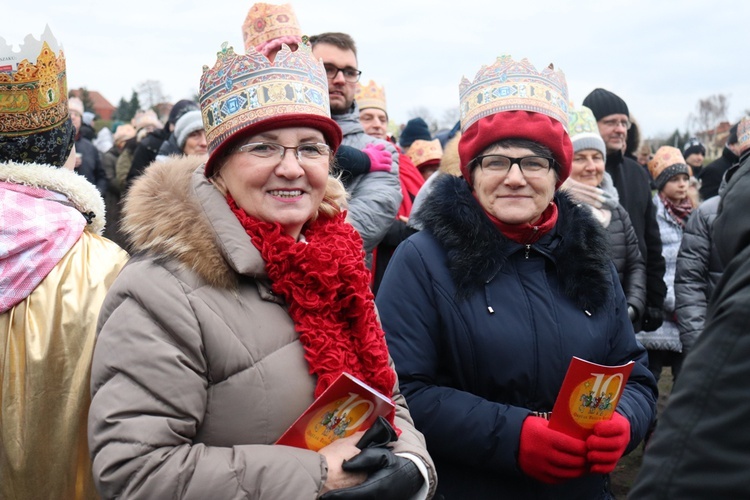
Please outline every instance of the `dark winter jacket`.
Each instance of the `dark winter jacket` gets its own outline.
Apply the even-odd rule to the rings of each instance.
[[[167,125],[162,129],[156,130],[151,132],[145,137],[138,144],[135,150],[129,173],[128,173],[126,182],[125,191],[127,190],[135,179],[142,174],[146,167],[150,165],[155,159],[163,142],[169,138],[170,132]]]
[[[623,157],[621,153],[607,155],[606,170],[612,177],[613,183],[618,192],[620,204],[625,208],[629,215],[639,243],[639,248],[646,263],[646,299],[647,307],[661,309],[667,292],[666,286],[663,279],[665,270],[665,263],[662,253],[662,248],[659,229],[656,219],[656,211],[651,199],[650,177],[641,165],[634,161]]]
[[[622,206],[618,205],[615,209],[611,210],[611,221],[607,227],[607,231],[610,237],[612,260],[617,270],[619,279],[626,297],[627,303],[635,309],[637,317],[641,317],[645,309],[646,295],[646,275],[644,258],[639,251],[638,240],[627,212]]]
[[[463,179],[443,175],[423,206],[424,229],[400,244],[389,265],[376,300],[402,388],[416,425],[424,434],[439,474],[438,498],[452,499],[539,498],[602,498],[606,488],[604,475],[590,475],[555,486],[540,483],[521,472],[518,465],[519,437],[524,420],[533,411],[551,411],[572,356],[611,365],[637,361],[617,410],[631,422],[631,449],[640,442],[654,414],[656,384],[646,366],[646,351],[636,343],[624,296],[608,254],[606,234],[585,208],[574,205],[564,193],[556,196],[560,214],[556,227],[529,248],[506,239],[487,218]]]
[[[707,200],[712,197],[718,195],[720,185],[726,171],[740,159],[740,158],[725,145],[721,156],[705,167],[704,167],[700,177],[701,183],[701,187],[699,193],[702,200]]]
[[[82,154],[82,164],[74,170],[83,176],[96,187],[102,196],[106,194],[108,187],[108,182],[107,177],[102,165],[100,153],[90,140],[80,137],[75,141],[76,152]]]
[[[722,197],[718,215],[714,223],[713,239],[722,261],[726,266],[709,305],[705,328],[684,364],[667,406],[649,443],[640,472],[629,498],[641,500],[664,499],[692,499],[747,498],[750,491],[750,426],[750,399],[747,395],[747,382],[750,378],[750,337],[747,333],[750,320],[750,204],[747,194],[750,190],[750,161],[746,161],[733,177]]]
[[[721,197],[715,196],[703,202],[691,215],[686,225],[677,259],[674,287],[675,299],[675,308],[683,353],[688,353],[703,330],[705,322],[708,303],[723,272],[724,267],[719,258],[716,246],[712,239],[712,228],[718,212]]]

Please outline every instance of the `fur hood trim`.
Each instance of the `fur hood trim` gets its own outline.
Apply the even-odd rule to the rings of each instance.
[[[101,235],[105,224],[105,207],[102,197],[97,189],[84,177],[72,171],[66,169],[43,164],[7,162],[9,163],[0,163],[0,181],[4,181],[48,190],[63,194],[73,206],[77,210],[89,221],[84,230]]]
[[[466,297],[492,280],[514,252],[523,251],[523,246],[508,239],[500,233],[485,214],[474,197],[468,185],[463,179],[451,176],[445,176],[437,180],[433,191],[425,202],[422,214],[426,230],[431,232],[447,253],[449,270],[458,291],[458,297]],[[585,207],[577,206],[565,193],[557,192],[555,198],[559,213],[557,225],[551,233],[541,238],[532,248],[548,257],[554,262],[564,295],[580,307],[591,312],[601,309],[611,300],[612,280],[609,243],[605,231]]]
[[[134,254],[140,253],[176,261],[196,273],[209,285],[221,288],[234,288],[237,284],[236,274],[225,258],[219,244],[219,239],[196,193],[193,183],[194,173],[204,160],[199,157],[170,157],[162,162],[154,162],[136,179],[128,192],[123,208],[122,230],[127,236]]]

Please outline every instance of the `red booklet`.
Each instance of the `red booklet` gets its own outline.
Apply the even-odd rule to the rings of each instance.
[[[573,357],[556,400],[549,423],[549,428],[559,431],[580,439],[584,439],[590,435],[593,427],[597,422],[610,419],[613,414],[634,365],[633,361],[621,366],[606,366],[590,362],[577,357]]]
[[[354,376],[347,373],[342,373],[303,413],[284,433],[275,444],[299,447],[317,451],[335,440],[369,428],[378,416],[388,417],[395,406],[390,399]]]

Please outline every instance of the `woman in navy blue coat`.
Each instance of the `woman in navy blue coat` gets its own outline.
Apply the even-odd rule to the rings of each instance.
[[[646,352],[636,341],[617,274],[608,256],[606,234],[590,213],[556,190],[570,173],[572,150],[562,109],[532,98],[513,109],[498,92],[481,92],[495,81],[511,84],[517,73],[530,70],[506,58],[499,58],[494,72],[488,71],[462,91],[463,133],[459,148],[463,178],[447,176],[438,182],[423,208],[424,230],[399,245],[380,287],[377,303],[399,380],[417,427],[423,432],[438,472],[438,498],[609,498],[608,477],[622,454],[638,446],[655,413],[656,384],[646,365]],[[583,441],[549,429],[547,419],[573,355],[608,366],[636,362],[613,419],[595,425],[593,435]],[[564,76],[544,70],[549,90],[566,94]],[[538,89],[526,95],[546,95]],[[567,94],[558,101],[567,104]]]

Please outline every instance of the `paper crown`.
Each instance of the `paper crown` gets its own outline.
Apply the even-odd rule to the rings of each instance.
[[[330,113],[326,74],[322,63],[314,58],[308,40],[304,37],[299,47],[294,53],[285,45],[272,63],[264,56],[252,49],[245,55],[238,55],[225,41],[213,67],[204,66],[200,84],[199,100],[208,143],[209,154],[213,152],[224,140],[258,122],[285,115],[297,114],[314,115],[330,119]]]
[[[0,38],[0,117],[0,134],[7,136],[20,136],[47,131],[57,127],[64,123],[68,117],[66,71],[64,54],[51,32],[47,25],[39,41],[31,35],[27,35],[18,52],[14,52],[4,39]]]
[[[290,4],[276,5],[264,3],[256,3],[250,9],[242,26],[243,37],[246,53],[250,47],[254,48],[261,44],[283,36],[301,36],[302,32],[296,16]]]
[[[661,146],[656,152],[653,157],[648,163],[648,168],[652,177],[657,183],[658,190],[673,176],[681,173],[685,173],[692,176],[692,171],[686,162],[681,152],[678,148],[670,146]]]
[[[744,116],[740,121],[737,128],[738,145],[741,152],[746,152],[744,151],[750,150],[750,116]]]
[[[430,141],[422,140],[415,140],[411,145],[407,153],[407,154],[417,168],[428,162],[438,163],[443,158],[443,150],[439,139],[435,139]]]
[[[366,85],[359,83],[356,90],[355,99],[360,110],[370,108],[380,109],[387,113],[386,101],[384,88],[377,85],[374,81],[370,80]]]
[[[592,111],[586,106],[575,108],[571,105],[569,109],[569,118],[568,131],[571,138],[579,134],[587,133],[593,133],[599,136],[598,124]]]
[[[552,64],[540,72],[526,59],[517,62],[507,55],[499,57],[493,65],[481,67],[473,82],[469,82],[464,76],[460,82],[459,91],[462,132],[467,130],[472,124],[484,117],[505,111],[522,110],[548,115],[562,123],[566,129],[568,125],[568,91],[564,74],[560,71],[555,71]]]

